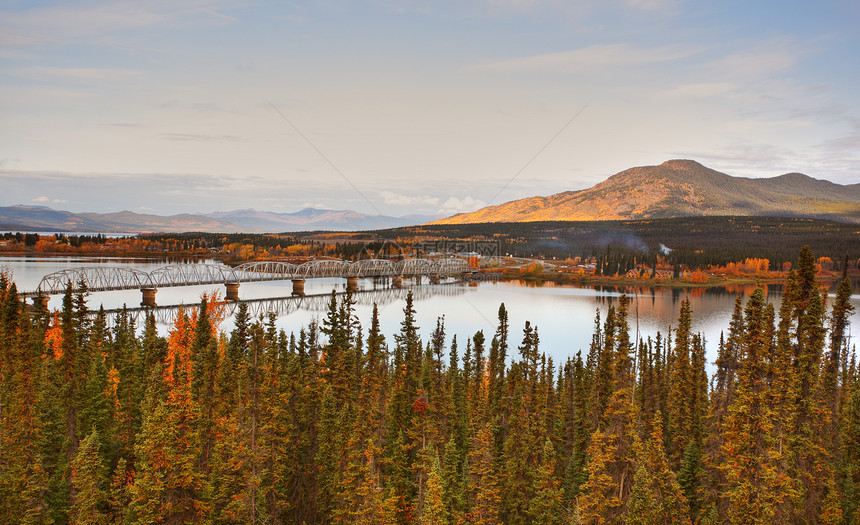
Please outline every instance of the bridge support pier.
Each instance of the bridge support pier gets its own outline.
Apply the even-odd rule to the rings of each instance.
[[[397,275],[392,277],[392,287],[398,288],[402,288],[403,286],[403,276],[399,275]]]
[[[225,283],[226,291],[226,297],[225,297],[227,301],[239,301],[239,296],[238,292],[239,288],[239,283]]]
[[[141,288],[142,295],[142,299],[141,306],[146,307],[153,307],[157,306],[155,299],[157,288]]]
[[[441,276],[437,274],[432,274],[429,276],[429,280],[431,284],[440,284],[441,278]]]
[[[40,296],[33,297],[33,301],[34,307],[39,307],[40,305],[46,309],[47,309],[49,303],[50,297],[45,295],[38,295]]]
[[[350,292],[355,292],[359,291],[358,282],[358,277],[347,277],[347,291]]]
[[[291,281],[293,285],[292,295],[297,296],[305,296],[304,286],[306,281],[303,279],[295,279]]]

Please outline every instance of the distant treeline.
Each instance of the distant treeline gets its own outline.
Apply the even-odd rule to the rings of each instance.
[[[222,233],[188,232],[186,233],[165,233],[143,234],[139,237],[152,241],[165,244],[178,243],[189,247],[212,248],[219,248],[226,245],[235,244],[247,244],[266,249],[281,245],[298,244],[302,242],[295,237],[288,235],[237,233]]]
[[[47,252],[66,252],[73,248],[82,250],[101,245],[100,252],[141,252],[214,254],[227,262],[264,258],[297,256],[310,257],[327,256],[351,259],[420,253],[436,241],[446,241],[450,247],[463,246],[453,251],[472,251],[475,246],[491,247],[494,254],[528,257],[589,260],[596,263],[597,273],[604,275],[623,274],[637,265],[655,268],[658,263],[676,268],[703,269],[754,259],[767,259],[771,270],[779,270],[797,254],[801,247],[810,246],[814,252],[833,261],[833,271],[860,268],[860,225],[822,220],[769,217],[694,217],[687,218],[623,221],[562,221],[449,225],[425,225],[354,233],[302,232],[271,234],[193,232],[148,234],[122,239],[83,235],[59,234],[40,237],[51,241],[37,246],[39,234],[7,233],[2,238],[24,246]]]
[[[839,266],[848,257],[855,268],[860,257],[860,235],[858,225],[811,219],[767,217],[694,217],[686,218],[628,221],[589,221],[575,222],[561,221],[451,225],[425,225],[372,232],[374,236],[396,238],[482,238],[499,242],[501,253],[524,257],[564,258],[573,257],[613,259],[607,266],[622,271],[631,267],[634,260],[654,266],[659,255],[669,264],[683,265],[692,268],[723,265],[751,258],[767,258],[771,263],[771,269],[776,270],[785,262],[792,261],[802,246],[809,245],[816,254],[829,257]]]

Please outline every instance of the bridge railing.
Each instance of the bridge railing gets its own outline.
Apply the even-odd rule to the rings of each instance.
[[[345,261],[330,259],[332,260],[319,260],[309,261],[298,266],[297,271],[297,278],[303,279],[312,278],[335,277],[344,277],[349,275],[351,263]]]
[[[298,265],[281,261],[255,261],[241,264],[233,269],[233,275],[241,282],[267,280],[286,280],[294,278],[298,273]]]
[[[355,262],[351,266],[351,277],[374,277],[395,275],[397,272],[397,263],[389,260],[381,259],[367,259]]]
[[[157,288],[177,286],[194,285],[221,284],[229,282],[237,282],[233,269],[224,266],[209,264],[194,264],[190,265],[170,265],[156,269],[149,273],[151,287]]]
[[[104,291],[147,287],[150,280],[150,274],[133,268],[100,266],[98,267],[84,267],[61,270],[44,276],[38,286],[36,291],[47,295],[63,293],[69,284],[75,289],[83,282],[89,291]]]
[[[372,259],[350,262],[332,259],[311,261],[298,265],[281,261],[261,261],[244,263],[234,268],[213,264],[187,264],[169,265],[147,272],[130,268],[102,266],[73,268],[59,271],[44,276],[33,295],[40,293],[47,295],[63,293],[70,282],[74,290],[83,282],[89,291],[104,291],[143,288],[159,288],[180,286],[220,284],[275,280],[306,279],[332,277],[359,277],[441,275],[469,272],[469,265],[460,258],[448,258],[439,260],[417,259],[405,259],[397,262],[381,259]]]

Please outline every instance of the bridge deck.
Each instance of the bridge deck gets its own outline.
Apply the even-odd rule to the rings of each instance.
[[[234,268],[215,264],[182,264],[165,266],[148,272],[125,267],[102,266],[72,268],[45,275],[35,291],[21,292],[21,296],[30,297],[64,293],[69,284],[76,290],[82,282],[90,292],[138,289],[154,289],[168,287],[287,280],[299,280],[319,278],[348,278],[433,275],[451,275],[469,272],[471,267],[463,260],[456,257],[435,260],[421,259],[407,259],[396,261],[374,259],[351,262],[336,260],[316,260],[297,265],[281,261],[259,261],[245,263]]]

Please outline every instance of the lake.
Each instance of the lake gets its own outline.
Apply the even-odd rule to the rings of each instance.
[[[558,363],[580,350],[587,354],[593,331],[595,314],[598,310],[603,320],[609,305],[616,303],[624,291],[631,299],[629,322],[632,335],[638,332],[641,337],[653,336],[676,325],[681,301],[689,296],[693,313],[693,331],[704,333],[709,363],[715,359],[720,332],[727,329],[736,297],[746,297],[755,289],[753,285],[705,288],[574,286],[546,283],[541,286],[515,281],[442,284],[423,284],[410,287],[414,292],[417,323],[425,343],[435,327],[437,317],[444,315],[448,344],[455,333],[463,350],[466,338],[482,329],[489,340],[495,332],[499,305],[504,302],[509,314],[511,353],[516,353],[526,319],[538,327],[541,349]],[[288,298],[292,290],[290,281],[276,282],[242,283],[239,293],[242,300],[257,300],[267,298],[286,298],[278,303],[284,311],[277,319],[277,326],[288,332],[295,332],[315,319],[321,320],[325,314],[325,295],[333,291],[345,292],[346,279],[308,279],[305,289],[309,297],[302,300]],[[169,264],[184,262],[218,264],[213,260],[170,258],[156,259],[64,256],[60,257],[0,257],[0,267],[12,273],[19,290],[34,290],[44,275],[69,268],[101,265],[122,266],[148,271]],[[361,281],[356,310],[364,328],[369,325],[373,301],[379,301],[380,320],[387,342],[393,346],[393,334],[398,332],[403,316],[405,291],[392,290],[367,279]],[[224,286],[212,285],[158,289],[157,296],[159,306],[198,303],[202,293],[217,292],[224,296]],[[107,309],[138,306],[141,299],[139,290],[91,293],[87,302],[93,310],[102,305]],[[855,311],[851,321],[854,332],[860,326],[860,294],[851,296]],[[778,306],[781,299],[781,286],[765,286],[768,300]],[[227,317],[220,328],[229,332],[233,326],[233,318]],[[49,308],[61,307],[61,297],[52,296]],[[166,334],[169,324],[163,319],[158,328]]]

